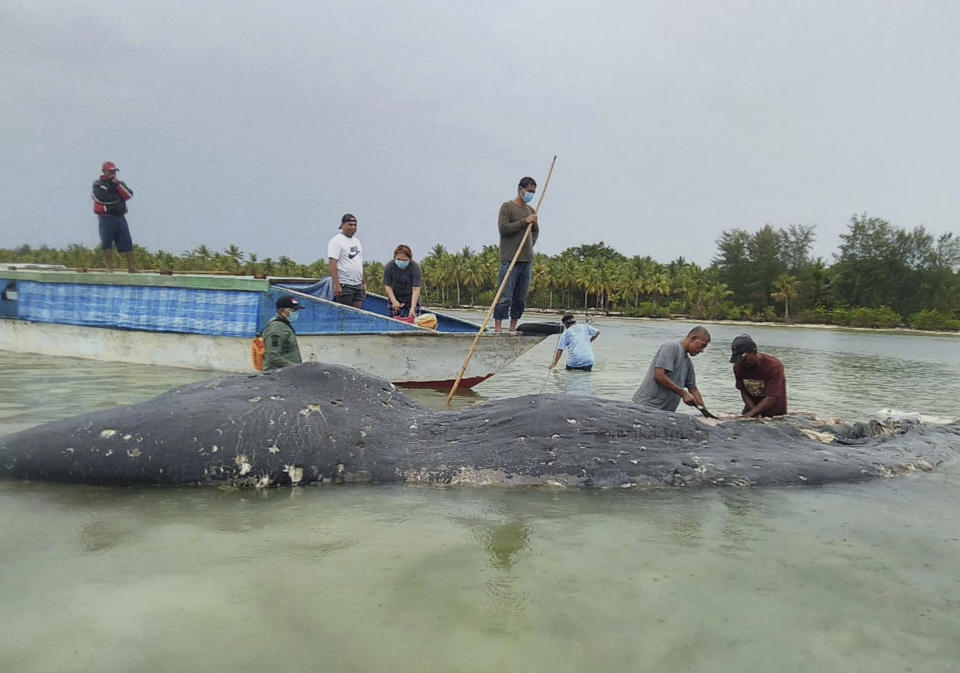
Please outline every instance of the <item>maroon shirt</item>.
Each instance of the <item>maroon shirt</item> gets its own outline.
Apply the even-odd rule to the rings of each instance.
[[[760,360],[756,366],[750,368],[743,362],[735,364],[733,368],[736,379],[736,387],[747,394],[756,405],[768,396],[777,397],[773,406],[762,414],[766,416],[783,415],[787,413],[786,379],[783,364],[776,358],[766,354],[759,354]]]

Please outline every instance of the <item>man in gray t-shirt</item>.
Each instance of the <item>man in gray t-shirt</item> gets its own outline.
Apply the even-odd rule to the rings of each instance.
[[[650,365],[647,374],[633,397],[633,402],[656,409],[674,412],[682,399],[686,404],[701,407],[706,406],[696,385],[695,372],[691,358],[702,352],[711,341],[710,333],[704,328],[699,326],[690,330],[683,340],[666,342],[660,346]]]

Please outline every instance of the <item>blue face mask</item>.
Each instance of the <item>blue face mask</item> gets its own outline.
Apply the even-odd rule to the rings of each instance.
[[[524,203],[528,204],[532,201],[534,197],[534,193],[533,192],[525,191],[522,196]]]
[[[299,315],[300,311],[292,311],[289,316],[288,319],[291,323],[297,322]]]
[[[410,263],[409,260],[401,260],[395,259],[394,261],[396,265],[399,269],[406,269]]]

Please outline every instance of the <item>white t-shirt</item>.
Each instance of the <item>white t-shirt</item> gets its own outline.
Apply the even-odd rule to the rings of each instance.
[[[341,285],[362,285],[363,277],[362,245],[356,236],[349,238],[339,233],[328,242],[328,258],[337,259],[338,280]]]

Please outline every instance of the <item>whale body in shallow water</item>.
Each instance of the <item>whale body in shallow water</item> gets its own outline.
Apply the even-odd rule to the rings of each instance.
[[[933,426],[914,422],[831,425],[815,419],[788,417],[767,421],[735,421],[713,424],[689,415],[650,411],[632,403],[566,395],[534,395],[487,402],[460,412],[427,410],[386,381],[343,366],[308,363],[264,374],[223,378],[182,386],[146,402],[56,421],[0,438],[0,477],[96,484],[228,484],[262,486],[333,482],[537,485],[600,487],[819,484],[834,481],[853,481],[933,469],[960,452],[960,423]]]

